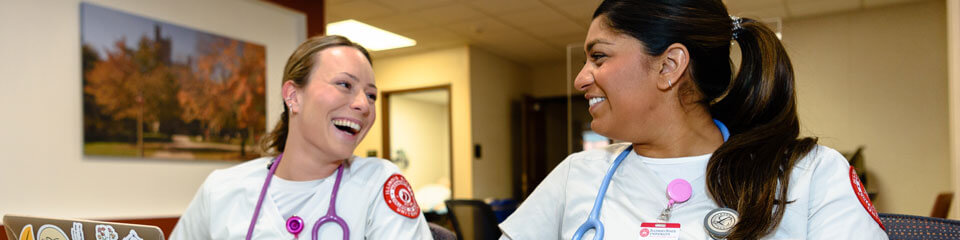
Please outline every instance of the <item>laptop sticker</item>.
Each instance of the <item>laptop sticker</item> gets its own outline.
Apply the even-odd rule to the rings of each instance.
[[[144,240],[140,237],[139,237],[135,230],[131,229],[127,236],[122,239],[125,240]]]
[[[96,225],[95,229],[96,231],[96,240],[118,240],[119,238],[117,233],[114,228],[110,225]]]
[[[77,222],[73,222],[73,226],[71,229],[71,236],[72,240],[84,240],[82,225],[82,223]]]
[[[33,232],[33,228],[31,224],[28,224],[22,228],[20,235],[19,240],[35,240]]]
[[[67,240],[67,234],[63,230],[56,226],[51,224],[45,224],[38,229],[36,237],[41,240]]]

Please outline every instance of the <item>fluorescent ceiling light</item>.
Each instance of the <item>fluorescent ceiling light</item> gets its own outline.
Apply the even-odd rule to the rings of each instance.
[[[416,41],[412,39],[363,23],[352,19],[331,23],[326,26],[326,35],[341,35],[361,45],[371,51],[377,51],[398,48],[407,47],[416,45]]]

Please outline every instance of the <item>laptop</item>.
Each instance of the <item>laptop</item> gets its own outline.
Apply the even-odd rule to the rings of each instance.
[[[10,240],[45,240],[49,239],[70,240],[97,240],[101,239],[116,240],[165,240],[163,233],[160,228],[154,226],[108,222],[72,219],[47,218],[12,215],[8,214],[3,217],[3,224],[6,231],[7,238]]]

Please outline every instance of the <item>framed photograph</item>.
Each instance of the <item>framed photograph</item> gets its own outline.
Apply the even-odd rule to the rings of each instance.
[[[88,3],[80,3],[81,29],[83,120],[83,150],[85,155],[114,156],[127,158],[194,159],[241,161],[260,157],[259,140],[265,133],[265,46],[168,23]]]

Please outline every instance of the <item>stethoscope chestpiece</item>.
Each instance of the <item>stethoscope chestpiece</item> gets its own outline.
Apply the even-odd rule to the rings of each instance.
[[[293,216],[288,219],[286,223],[286,230],[297,237],[298,237],[299,233],[303,230],[304,226],[304,222],[302,218],[298,216]]]
[[[725,239],[739,220],[739,215],[737,211],[729,208],[718,208],[709,212],[704,219],[704,227],[712,238],[717,239]]]

